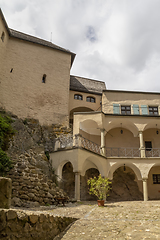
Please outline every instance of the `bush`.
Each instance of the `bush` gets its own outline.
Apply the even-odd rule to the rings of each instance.
[[[12,168],[12,163],[9,158],[5,152],[8,149],[9,143],[10,138],[13,136],[14,132],[13,128],[12,130],[11,122],[13,122],[11,118],[7,116],[4,117],[0,115],[0,175],[3,176]]]
[[[13,136],[14,132],[13,128],[12,130],[11,122],[13,122],[11,118],[7,116],[6,117],[2,117],[0,114],[0,148],[4,151],[8,149],[8,147],[9,139]]]
[[[12,167],[12,163],[11,161],[5,152],[0,148],[0,176],[4,176]]]
[[[111,188],[111,183],[108,178],[104,178],[99,175],[98,178],[94,177],[95,178],[90,178],[87,182],[87,183],[89,186],[89,194],[97,196],[99,200],[103,200],[106,196],[110,196],[109,195],[108,193]]]

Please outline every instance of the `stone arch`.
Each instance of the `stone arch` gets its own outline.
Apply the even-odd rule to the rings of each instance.
[[[102,176],[103,176],[107,175],[105,173],[105,169],[103,165],[99,160],[98,157],[91,156],[89,157],[85,160],[83,164],[82,169],[81,175],[84,176],[86,171],[91,168],[93,168],[97,169]]]
[[[134,170],[127,164],[124,169],[124,165],[118,166],[114,172],[113,178],[112,181],[112,188],[109,194],[109,200],[117,200],[121,201],[132,200],[141,200],[143,199],[142,188],[142,181],[138,181],[137,179],[137,175],[136,175]]]
[[[132,147],[133,148],[137,149],[137,154],[138,156],[139,143],[139,139],[138,137],[134,137],[133,133],[131,131],[124,127],[125,128],[115,127],[117,128],[112,128],[112,129],[108,131],[105,137],[106,149],[106,150],[110,151],[107,154],[111,153],[113,149],[113,153],[114,152],[114,148],[116,148],[115,150],[117,151],[118,149],[123,148],[130,148],[130,151]],[[123,151],[125,149],[121,150]],[[108,156],[110,155],[106,155]],[[117,153],[118,155],[118,152]]]
[[[159,119],[155,119],[155,120],[152,119],[149,123],[145,124],[144,129],[143,127],[143,131],[144,131],[151,128],[155,128],[156,130],[156,128],[160,130],[160,126]]]
[[[83,165],[83,169],[82,170],[81,175],[84,176],[87,170],[91,168],[94,168],[98,170],[97,166],[91,161],[90,160],[86,160]]]
[[[71,161],[67,160],[63,160],[59,165],[56,172],[58,176],[59,180],[62,179],[62,170],[65,164],[69,162],[72,164],[74,170],[74,166]]]
[[[149,125],[147,129],[146,127],[145,130],[143,132],[143,136],[144,142],[147,141],[153,142],[152,143],[152,148],[159,148],[160,144],[160,136],[159,138],[160,133],[160,129],[157,127],[152,125],[151,124],[149,128]]]
[[[92,135],[100,135],[100,130],[97,122],[91,119],[86,119],[88,120],[85,120],[81,122],[80,123],[80,129],[85,132]]]
[[[138,180],[142,180],[142,176],[141,172],[138,167],[131,163],[125,162],[126,161],[119,163],[117,163],[113,164],[110,169],[108,176],[108,177],[111,181],[113,178],[113,174],[116,170],[117,169],[125,164],[125,166],[127,166],[133,170]]]
[[[67,161],[67,162],[63,164],[62,171],[62,176],[61,180],[59,184],[60,186],[67,194],[70,198],[74,198],[75,194],[75,174],[73,170],[73,166],[71,162]]]
[[[159,179],[160,173],[160,163],[155,163],[155,165],[154,163],[148,172],[148,179],[147,183],[148,187],[148,195],[149,199],[158,199],[159,201],[160,197],[160,183]]]
[[[109,122],[109,124],[105,127],[107,128],[105,128],[107,132],[114,128],[125,128],[130,131],[132,132],[135,137],[138,136],[138,129],[136,125],[132,122],[129,120],[125,118],[121,119],[117,118],[118,119],[115,119]]]
[[[95,111],[93,109],[86,107],[83,106],[79,107],[71,109],[70,114],[70,123],[73,123],[73,116],[74,112],[88,112]]]

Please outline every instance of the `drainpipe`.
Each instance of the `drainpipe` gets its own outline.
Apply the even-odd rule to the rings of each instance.
[[[146,157],[145,154],[145,150],[143,138],[143,132],[141,131],[139,132],[140,146],[141,158],[145,158]]]

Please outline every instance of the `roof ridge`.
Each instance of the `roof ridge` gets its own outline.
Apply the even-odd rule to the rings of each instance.
[[[70,77],[75,77],[87,80],[91,80],[92,81],[105,83],[105,81],[92,79],[90,78],[82,77],[74,75],[70,75]]]
[[[68,52],[72,52],[71,51],[57,45],[51,42],[39,37],[34,36],[30,34],[24,33],[20,31],[14,30],[16,29],[9,28],[11,35],[12,37],[12,31],[23,35],[28,36],[34,39],[43,41],[47,43],[49,43],[56,47],[64,50]],[[15,37],[14,35],[13,37]]]

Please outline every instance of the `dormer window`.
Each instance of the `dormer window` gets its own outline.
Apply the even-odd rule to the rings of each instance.
[[[75,94],[74,97],[74,99],[79,100],[83,100],[83,96],[79,94]]]
[[[1,37],[2,42],[4,42],[5,34],[3,31]]]
[[[46,74],[44,74],[42,78],[42,83],[46,83]]]
[[[86,99],[87,102],[90,102],[95,103],[96,101],[97,100],[93,97],[88,96]]]

